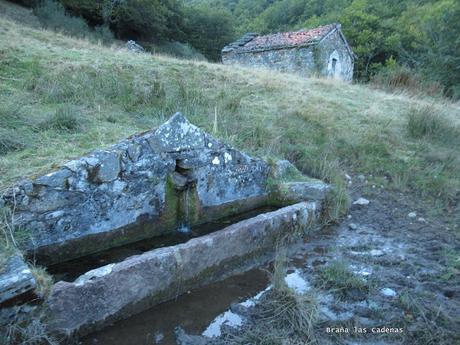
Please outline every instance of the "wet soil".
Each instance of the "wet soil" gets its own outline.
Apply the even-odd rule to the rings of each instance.
[[[373,345],[396,344],[442,344],[447,345],[460,344],[460,254],[459,225],[447,217],[442,217],[424,202],[400,193],[362,183],[352,188],[350,192],[353,201],[362,196],[371,202],[367,205],[352,205],[348,215],[341,224],[326,228],[304,242],[290,259],[290,269],[300,271],[303,278],[314,286],[312,292],[319,302],[319,319],[312,337],[316,344]],[[355,289],[335,290],[326,284],[320,273],[330,264],[343,262],[353,274],[365,283],[365,289]],[[258,327],[258,323],[249,321],[246,328]],[[214,340],[213,344],[227,344],[224,340]],[[257,309],[253,311],[253,319],[258,318]],[[236,334],[245,331],[225,329]]]

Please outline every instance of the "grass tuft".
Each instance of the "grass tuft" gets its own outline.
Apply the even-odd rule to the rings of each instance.
[[[55,130],[61,132],[67,132],[74,133],[80,130],[82,126],[82,119],[81,114],[78,109],[74,106],[70,105],[63,105],[57,109],[53,115],[40,124],[40,129],[50,129]]]
[[[353,289],[365,292],[369,291],[369,286],[367,282],[353,273],[350,269],[346,263],[339,261],[332,261],[326,266],[322,268],[319,275],[321,282],[325,287],[325,288],[334,290],[341,295],[345,295],[347,291]]]
[[[278,329],[285,329],[294,331],[297,335],[303,339],[314,340],[314,327],[318,319],[319,312],[318,305],[316,298],[312,292],[308,292],[304,294],[299,294],[287,286],[284,278],[286,277],[287,253],[286,249],[279,249],[276,256],[274,264],[274,271],[271,279],[273,287],[271,295],[267,302],[266,309],[264,312],[266,321],[270,324]]]
[[[435,140],[446,143],[458,144],[460,136],[460,128],[447,120],[447,118],[443,115],[441,110],[432,105],[426,105],[422,106],[414,106],[410,108],[407,115],[408,119],[407,125],[407,129],[409,136],[415,139],[424,139]]]
[[[20,131],[16,131],[12,129],[6,130],[0,127],[0,156],[5,155],[9,153],[22,150],[29,146],[29,141],[26,136],[25,138]]]

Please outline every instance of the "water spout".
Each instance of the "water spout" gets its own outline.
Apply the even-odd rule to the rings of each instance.
[[[181,194],[181,203],[179,207],[180,208],[179,217],[179,226],[177,230],[180,233],[186,234],[190,234],[191,232],[190,224],[189,219],[189,201],[190,185],[187,185],[187,187]]]

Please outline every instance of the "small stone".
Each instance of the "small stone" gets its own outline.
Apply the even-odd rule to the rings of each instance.
[[[358,205],[363,206],[367,205],[371,202],[370,201],[364,198],[361,197],[359,198],[353,202],[354,205]]]
[[[40,177],[35,180],[35,184],[47,186],[55,188],[64,188],[66,187],[67,179],[71,176],[72,172],[67,169],[61,169],[59,170]]]
[[[0,273],[0,303],[4,303],[10,301],[14,304],[15,299],[22,295],[24,296],[33,292],[36,286],[36,281],[31,271],[20,255],[14,255],[7,258]]]
[[[425,218],[421,217],[420,217],[416,220],[422,223],[426,223],[426,222]]]
[[[346,174],[345,173],[345,178],[350,181],[352,179],[350,175]]]
[[[380,293],[386,297],[395,297],[396,295],[396,291],[390,288],[382,288],[380,291]]]
[[[30,181],[25,181],[22,186],[24,191],[26,195],[30,195],[33,194],[34,189],[33,187],[33,183]]]
[[[96,153],[98,158],[100,162],[96,168],[96,182],[102,183],[114,181],[118,176],[120,172],[121,167],[120,162],[120,158],[118,154],[114,152],[100,152]]]
[[[135,40],[129,40],[125,45],[126,49],[127,49],[132,52],[139,53],[145,52],[145,49],[134,41]]]
[[[347,214],[347,218],[350,219],[353,217],[349,214],[348,216]]]
[[[383,256],[385,254],[382,250],[378,249],[374,249],[370,251],[370,255],[373,256]]]
[[[188,183],[188,181],[187,177],[184,176],[177,172],[173,172],[171,175],[171,181],[174,186],[175,189],[178,190],[184,190],[186,187]]]
[[[155,332],[154,339],[156,344],[160,344],[164,338],[164,335],[162,333],[158,332],[156,334]]]
[[[408,217],[412,219],[415,218],[416,218],[417,214],[416,212],[410,212],[408,215]]]
[[[358,225],[354,223],[351,223],[347,226],[352,230],[357,230],[358,226]]]
[[[357,178],[362,182],[366,181],[365,180],[365,176],[363,175],[358,175],[359,176]]]

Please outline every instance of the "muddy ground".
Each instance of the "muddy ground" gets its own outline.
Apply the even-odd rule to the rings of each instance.
[[[187,325],[170,315],[169,328],[158,329],[152,323],[150,330],[153,336],[145,344],[174,344],[171,333],[174,327],[178,344],[335,344],[364,344],[369,345],[398,344],[460,344],[460,245],[458,225],[443,218],[422,200],[372,185],[361,179],[354,179],[350,186],[350,194],[353,201],[364,198],[370,202],[366,205],[352,205],[348,215],[341,224],[327,227],[306,240],[288,257],[287,274],[297,273],[308,287],[308,294],[314,296],[318,304],[318,318],[309,336],[296,334],[292,330],[292,338],[279,339],[275,336],[257,340],[248,338],[246,334],[253,332],[265,322],[264,316],[265,304],[270,303],[271,292],[265,293],[256,304],[245,308],[238,304],[254,294],[256,289],[246,287],[240,294],[234,292],[230,299],[221,285],[224,303],[217,302],[219,293],[214,290],[211,301],[200,291],[191,292],[191,299],[194,295],[202,297],[194,300],[199,307],[195,312],[188,306],[177,306],[177,314],[196,315],[197,328],[187,317]],[[224,322],[220,337],[208,338],[201,335],[213,318],[222,316],[225,310],[231,311],[239,317],[238,322]],[[117,344],[117,330],[124,328],[124,334],[130,334],[124,323],[112,326],[109,338],[107,331],[88,337],[85,344]],[[342,269],[346,268],[357,284],[347,286],[341,276],[325,278],[325,271],[334,265]],[[254,287],[261,290],[263,279],[256,274]],[[214,313],[200,313],[200,309],[210,310],[209,303],[213,306]],[[244,275],[240,280],[250,279],[251,275]]]
[[[399,192],[387,191],[379,186],[372,186],[364,182],[349,189],[353,202],[362,197],[370,202],[366,205],[352,205],[347,218],[339,225],[328,227],[315,236],[307,240],[290,259],[290,271],[300,268],[303,279],[311,283],[319,304],[320,318],[310,339],[323,344],[460,344],[460,241],[454,233],[458,231],[452,223],[438,216],[421,200],[415,200]],[[343,288],[340,281],[325,282],[324,269],[330,265],[345,264],[354,275],[365,282],[362,286]],[[228,334],[243,332],[226,327]],[[253,319],[257,320],[257,310],[253,310]],[[249,321],[246,327],[252,327]]]

